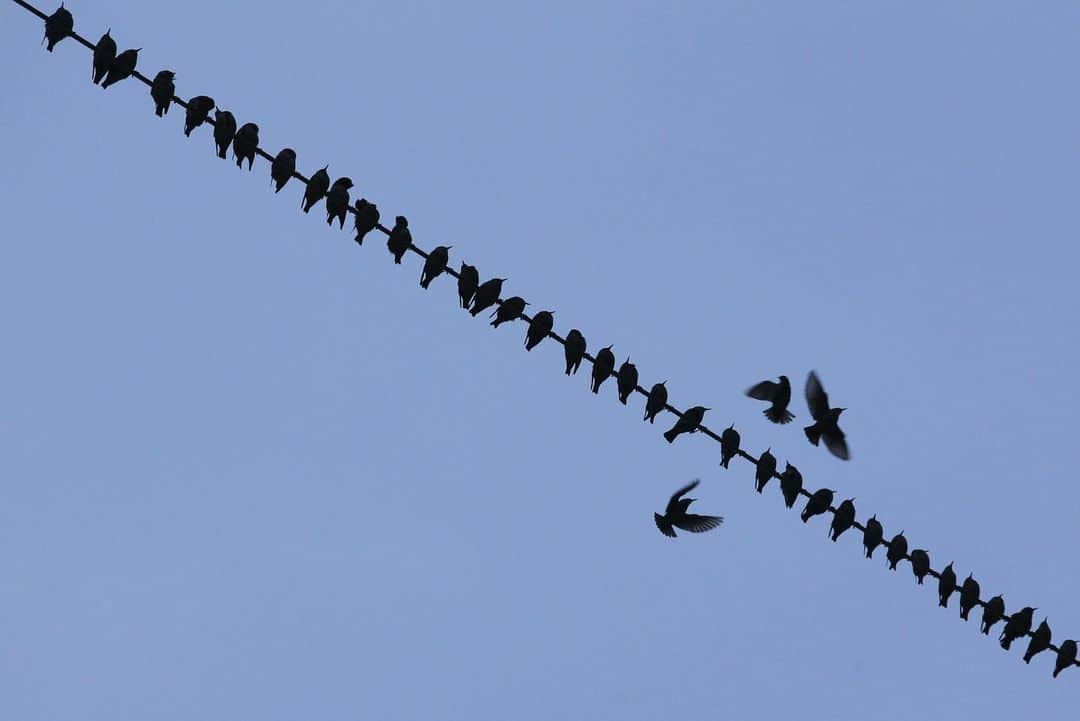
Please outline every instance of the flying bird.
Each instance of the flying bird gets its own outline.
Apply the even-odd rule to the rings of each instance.
[[[1000,644],[1003,649],[1009,650],[1012,642],[1018,638],[1025,636],[1030,632],[1033,621],[1033,616],[1034,612],[1038,608],[1024,607],[1023,609],[1011,615],[1008,619],[999,638]]]
[[[940,575],[938,588],[939,598],[939,606],[943,607],[947,607],[949,598],[956,588],[956,584],[957,578],[951,561],[943,570]]]
[[[467,309],[472,301],[479,285],[479,277],[477,267],[462,262],[458,274],[458,291],[461,307]]]
[[[910,560],[913,572],[917,579],[918,585],[923,585],[925,577],[929,573],[931,562],[927,551],[923,549],[916,549],[910,552]]]
[[[883,540],[883,528],[881,523],[876,518],[876,514],[866,522],[863,537],[863,542],[866,558],[872,558],[873,553]]]
[[[762,493],[764,488],[776,471],[777,464],[777,460],[771,453],[771,447],[761,454],[757,462],[755,472],[756,489],[759,494]]]
[[[278,193],[286,184],[291,179],[296,167],[296,151],[291,148],[283,148],[275,157],[271,165],[271,179],[275,186],[275,193]]]
[[[194,96],[188,102],[188,106],[186,110],[184,135],[189,137],[192,131],[207,121],[210,111],[215,108],[215,101],[210,96]]]
[[[908,547],[908,543],[906,538],[901,530],[888,544],[887,558],[890,570],[895,570],[898,563],[906,557]]]
[[[845,435],[838,425],[839,416],[846,408],[830,408],[828,397],[815,372],[811,371],[806,381],[805,394],[809,409],[815,423],[803,429],[810,443],[816,446],[823,440],[827,449],[835,456],[843,460],[849,460],[850,456]]]
[[[233,140],[233,152],[237,167],[242,169],[242,161],[247,160],[251,172],[259,141],[259,128],[256,123],[250,122],[240,126]]]
[[[625,406],[630,395],[635,389],[638,383],[639,375],[636,366],[632,364],[629,355],[627,359],[620,367],[616,375],[618,399]]]
[[[1024,662],[1029,664],[1031,659],[1039,653],[1048,649],[1051,643],[1052,633],[1048,623],[1048,619],[1044,619],[1035,631],[1030,641],[1027,649],[1023,657]]]
[[[746,395],[754,399],[771,402],[771,406],[762,413],[773,423],[782,424],[789,423],[795,416],[787,410],[791,397],[791,389],[789,380],[787,376],[781,375],[777,383],[770,381],[763,381],[755,385],[746,391]]]
[[[1078,647],[1077,642],[1071,638],[1061,643],[1057,656],[1053,676],[1055,679],[1064,670],[1069,667],[1075,665],[1077,657]]]
[[[663,535],[673,538],[677,537],[674,528],[686,531],[698,533],[710,530],[719,526],[723,521],[723,517],[687,513],[689,506],[696,499],[683,497],[700,483],[699,479],[695,479],[691,483],[677,491],[668,502],[664,515],[654,513],[655,524]]]
[[[739,452],[741,439],[740,435],[732,424],[721,433],[721,466],[726,469],[729,467],[730,460],[736,456]]]
[[[566,362],[565,374],[569,376],[577,373],[587,348],[587,343],[585,338],[581,332],[576,328],[570,330],[566,337],[564,345],[565,360]]]
[[[380,219],[380,215],[376,205],[368,201],[364,198],[359,198],[355,204],[355,212],[354,228],[356,232],[354,240],[361,245],[365,236],[377,227]]]
[[[1003,619],[1004,619],[1005,607],[1004,599],[1000,594],[988,600],[984,608],[982,619],[982,626],[981,630],[984,635],[988,635],[992,626]]]
[[[792,508],[798,497],[803,487],[803,479],[799,470],[794,466],[788,462],[782,474],[781,472],[780,484],[786,507]]]
[[[676,437],[684,433],[693,433],[697,432],[705,414],[710,409],[700,406],[695,406],[686,410],[670,429],[663,434],[668,443],[673,443]]]
[[[801,515],[801,519],[805,524],[813,516],[823,514],[827,512],[834,499],[834,491],[830,489],[818,489],[810,498]]]
[[[614,345],[609,345],[599,351],[596,355],[593,365],[591,377],[591,389],[594,394],[598,394],[599,388],[610,376],[614,370],[615,358],[612,350]]]
[[[530,351],[545,339],[552,330],[554,325],[553,311],[542,310],[536,313],[530,322],[526,333],[525,344],[526,351]]]
[[[432,281],[446,270],[448,261],[449,251],[452,246],[436,246],[429,254],[424,264],[420,278],[420,288],[427,289]]]
[[[227,151],[232,142],[235,137],[237,129],[237,123],[235,117],[230,111],[215,110],[215,122],[213,135],[218,157],[222,159],[227,159]]]
[[[668,398],[668,392],[666,386],[666,381],[653,385],[646,400],[645,413],[643,420],[654,423],[656,415],[666,406]]]
[[[111,27],[99,39],[93,51],[92,68],[92,83],[96,85],[101,83],[115,62],[117,54],[117,46],[115,40],[110,36]]]
[[[856,512],[854,504],[854,498],[845,500],[838,506],[830,527],[831,540],[835,542],[841,534],[853,526],[855,520]]]
[[[519,296],[512,296],[501,303],[491,315],[494,319],[491,323],[492,326],[497,328],[500,324],[513,321],[518,319],[524,311],[528,304],[524,299]]]
[[[114,61],[109,68],[106,76],[101,85],[103,89],[107,88],[131,76],[136,68],[137,62],[137,56],[141,48],[126,50],[117,55]]]
[[[330,179],[327,165],[313,174],[308,181],[302,200],[301,206],[304,213],[308,213],[312,207],[322,199],[330,187]]]
[[[499,298],[505,278],[493,278],[479,285],[475,292],[469,313],[474,317],[478,315],[494,305]]]
[[[326,197],[327,223],[331,227],[333,222],[336,218],[339,223],[339,229],[343,229],[350,202],[349,189],[353,187],[352,179],[344,176],[334,181],[328,192]]]
[[[155,104],[155,112],[158,117],[164,116],[170,108],[175,91],[175,73],[170,70],[163,70],[157,73],[151,85],[150,94]]]
[[[972,608],[978,604],[981,590],[980,586],[970,573],[962,584],[960,592],[960,617],[966,621]]]
[[[43,42],[47,41],[47,50],[52,53],[56,44],[72,34],[74,26],[73,15],[61,3],[60,7],[51,15],[46,18],[44,22],[45,28]]]

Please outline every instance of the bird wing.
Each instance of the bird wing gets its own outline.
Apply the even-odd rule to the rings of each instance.
[[[830,432],[823,435],[823,439],[828,450],[837,457],[843,460],[850,460],[849,450],[846,441],[845,435],[841,430],[837,429],[835,433]]]
[[[666,518],[658,514],[654,513],[654,521],[659,531],[664,535],[673,538],[677,537],[671,525],[666,522]]]
[[[723,517],[695,514],[686,514],[680,521],[678,525],[682,529],[697,533],[704,532],[715,528],[721,525],[723,521]]]
[[[771,381],[763,381],[746,390],[746,395],[757,400],[768,401],[772,401],[778,389],[778,384]]]
[[[689,484],[682,488],[672,495],[667,507],[667,512],[670,513],[674,510],[676,510],[682,496],[694,489],[700,483],[700,479],[695,478]]]
[[[808,406],[812,416],[816,420],[823,416],[829,409],[829,404],[828,397],[814,371],[811,371],[808,376],[805,389],[805,393]]]

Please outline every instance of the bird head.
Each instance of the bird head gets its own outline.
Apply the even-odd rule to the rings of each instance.
[[[445,246],[446,250],[448,251],[454,247],[455,246]]]
[[[788,377],[784,375],[780,375],[779,378],[782,382],[786,383],[790,383]]]
[[[836,414],[838,418],[845,410],[848,410],[845,408],[836,408]]]
[[[611,351],[613,348],[614,347],[613,344],[604,348],[603,350]]]
[[[343,187],[347,189],[353,187],[353,183],[351,179],[347,177],[342,177],[335,182],[340,186],[338,187]]]
[[[407,217],[398,215],[395,219],[396,224],[402,226],[407,226],[408,224]]]
[[[164,70],[162,72],[165,77],[169,79],[175,79],[175,72],[170,70]]]

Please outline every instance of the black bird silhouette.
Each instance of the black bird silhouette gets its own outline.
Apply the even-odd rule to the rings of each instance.
[[[194,129],[205,123],[208,118],[209,112],[215,108],[215,101],[210,96],[194,96],[188,102],[188,106],[186,110],[184,135],[188,137]]]
[[[739,452],[741,439],[740,435],[732,424],[721,433],[721,466],[726,469],[729,467],[730,460],[736,456]]]
[[[834,491],[830,489],[818,489],[810,498],[801,515],[801,519],[805,524],[812,516],[823,514],[827,512],[834,499]]]
[[[1027,649],[1023,657],[1024,662],[1029,664],[1031,659],[1039,653],[1048,649],[1051,643],[1052,633],[1048,623],[1048,619],[1044,619],[1035,631],[1030,641]]]
[[[249,173],[252,169],[254,160],[259,141],[259,128],[257,124],[252,122],[248,122],[241,126],[237,132],[233,141],[233,146],[234,158],[238,168],[242,168],[242,162],[247,159],[249,166]]]
[[[213,135],[218,157],[222,159],[227,159],[227,151],[236,135],[237,127],[237,123],[235,117],[230,111],[215,110],[215,122]]]
[[[930,570],[930,559],[927,551],[923,549],[916,549],[910,552],[910,560],[913,572],[917,579],[918,585],[923,585],[926,576]]]
[[[841,534],[853,526],[855,520],[856,512],[854,504],[854,498],[845,500],[838,506],[830,527],[831,539],[834,543]]]
[[[686,410],[670,429],[663,434],[668,443],[674,443],[675,438],[684,433],[693,433],[697,432],[705,414],[710,409],[702,406],[695,406]]]
[[[54,46],[59,42],[72,34],[74,26],[74,22],[72,14],[61,3],[60,7],[51,15],[44,20],[45,31],[43,42],[47,41],[47,50],[53,53]]]
[[[518,296],[512,296],[502,302],[491,315],[494,319],[491,323],[492,326],[497,328],[500,324],[513,321],[518,319],[524,311],[528,303],[522,298]]]
[[[135,69],[137,64],[137,56],[141,48],[126,50],[117,55],[114,61],[109,68],[106,76],[101,85],[103,89],[107,88],[131,76]]]
[[[479,285],[476,289],[469,312],[474,317],[478,315],[494,305],[499,298],[505,278],[493,278]]]
[[[330,179],[327,165],[313,174],[308,181],[302,200],[301,206],[304,213],[308,213],[312,207],[322,199],[328,190],[330,185]]]
[[[942,607],[947,607],[949,598],[956,588],[956,584],[957,578],[951,561],[943,570],[940,575],[938,588],[939,598],[939,605]]]
[[[116,60],[117,50],[117,46],[115,40],[110,36],[111,28],[106,31],[98,41],[93,51],[92,68],[92,80],[93,84],[98,85],[104,79]]]
[[[569,376],[577,373],[587,348],[587,343],[585,338],[579,330],[575,328],[570,330],[566,337],[564,345],[565,360],[566,362],[565,374]]]
[[[616,376],[618,397],[619,401],[625,406],[630,395],[635,389],[638,383],[639,375],[636,366],[632,364],[629,355],[627,360],[621,365]]]
[[[553,328],[554,322],[553,311],[542,310],[536,313],[530,322],[526,333],[525,344],[526,351],[530,351],[546,338],[548,334]]]
[[[164,116],[169,110],[175,91],[175,73],[170,70],[163,70],[157,73],[151,85],[150,94],[155,104],[155,112],[158,117]]]
[[[666,381],[655,384],[651,389],[646,401],[645,410],[645,414],[643,420],[654,423],[656,415],[666,406],[668,398],[668,392],[666,386]]]
[[[809,409],[815,423],[803,429],[810,443],[817,446],[820,440],[824,440],[826,446],[833,455],[843,460],[849,460],[850,456],[845,435],[838,425],[838,418],[845,408],[830,408],[828,397],[821,384],[815,372],[811,371],[807,379],[805,393]]]
[[[613,345],[609,345],[598,352],[595,357],[591,377],[591,389],[594,394],[598,394],[599,388],[610,376],[614,370],[615,358],[613,351]]]
[[[1061,643],[1057,656],[1053,676],[1055,679],[1065,669],[1075,664],[1077,657],[1078,646],[1076,641],[1071,638]]]
[[[1005,608],[1004,598],[1000,595],[997,595],[986,602],[983,612],[981,630],[984,635],[988,635],[992,626],[1004,618]]]
[[[787,410],[791,397],[791,389],[788,376],[780,375],[778,384],[771,381],[762,381],[746,391],[746,395],[752,398],[770,402],[771,406],[762,413],[773,423],[782,424],[789,423],[795,416]]]
[[[395,264],[400,264],[402,258],[412,244],[412,240],[411,233],[408,227],[408,219],[404,216],[396,216],[395,224],[391,230],[387,243],[388,249],[394,257]]]
[[[771,447],[761,454],[756,464],[755,477],[756,489],[759,494],[762,493],[765,486],[772,478],[777,466],[777,460],[771,453]]]
[[[467,309],[472,301],[479,285],[479,275],[476,267],[462,262],[461,266],[458,272],[458,292],[461,307]]]
[[[356,234],[354,238],[358,245],[362,245],[364,237],[378,226],[380,215],[376,205],[368,201],[364,198],[360,198],[355,203],[355,211],[354,228]]]
[[[887,558],[890,570],[895,570],[898,563],[906,557],[908,547],[908,543],[906,538],[901,530],[888,544]]]
[[[354,186],[351,178],[344,176],[334,181],[328,192],[326,199],[327,221],[329,227],[335,219],[339,220],[339,228],[343,229],[350,202],[349,189]]]
[[[791,464],[787,463],[785,469],[781,474],[780,483],[781,489],[785,502],[786,508],[792,508],[798,497],[803,487],[803,479],[799,470]]]
[[[423,267],[420,279],[420,288],[427,289],[432,281],[446,270],[448,261],[449,251],[453,246],[436,246],[428,255]]]
[[[664,515],[654,513],[655,524],[663,535],[673,538],[678,537],[673,528],[678,528],[685,531],[698,533],[713,529],[719,526],[723,521],[722,517],[686,513],[689,507],[695,498],[682,498],[687,493],[694,489],[699,483],[700,479],[694,479],[691,483],[677,491],[668,502]]]
[[[980,586],[970,573],[961,586],[959,603],[960,609],[960,617],[966,621],[972,608],[978,604],[981,590]]]
[[[296,167],[296,151],[291,148],[283,148],[275,157],[271,164],[271,178],[272,182],[275,186],[275,193],[278,193],[286,184],[291,179]]]
[[[876,518],[876,514],[866,522],[863,537],[863,542],[866,558],[871,558],[877,547],[882,544],[883,536],[883,528],[881,523]]]
[[[1026,635],[1030,632],[1033,621],[1033,616],[1034,612],[1038,608],[1024,607],[1023,609],[1011,615],[1008,619],[999,638],[1000,644],[1003,649],[1009,650],[1012,642],[1018,638]]]

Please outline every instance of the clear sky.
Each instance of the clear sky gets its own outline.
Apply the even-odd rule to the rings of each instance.
[[[1005,653],[910,575],[863,558],[857,533],[829,543],[824,518],[802,525],[773,484],[759,497],[748,463],[718,468],[718,447],[700,435],[665,444],[658,425],[642,424],[642,399],[620,407],[612,381],[593,397],[586,373],[564,377],[561,348],[550,341],[525,354],[521,323],[494,329],[460,310],[449,278],[420,291],[417,255],[395,267],[380,236],[361,247],[299,208],[298,182],[274,196],[264,161],[250,174],[214,157],[209,126],[184,139],[181,109],[158,120],[144,85],[91,86],[89,52],[69,40],[46,54],[39,20],[9,2],[0,7],[3,241],[0,245],[0,717],[21,721],[89,719],[225,720],[803,718],[1050,718],[1076,714],[1080,668],[1052,681],[1049,653],[1024,666],[1021,647]],[[1057,641],[1080,635],[1077,484],[1072,456],[1080,397],[1076,277],[1080,251],[1076,2],[385,2],[72,2],[76,28],[94,40],[109,26],[120,47],[141,47],[140,70],[175,69],[180,96],[207,94],[261,130],[264,148],[296,147],[300,170],[347,174],[388,219],[406,214],[418,245],[452,244],[451,262],[469,261],[570,328],[636,362],[644,385],[667,379],[674,405],[710,405],[710,426],[739,425],[746,448],[798,464],[811,487],[829,486],[943,564],[975,573],[985,593],[1048,613]],[[802,380],[813,367],[841,407],[854,458],[845,464],[805,442]],[[718,531],[668,540],[651,521],[677,486],[701,476],[697,508],[727,517]],[[796,382],[795,424],[774,428],[744,388],[784,372]]]

